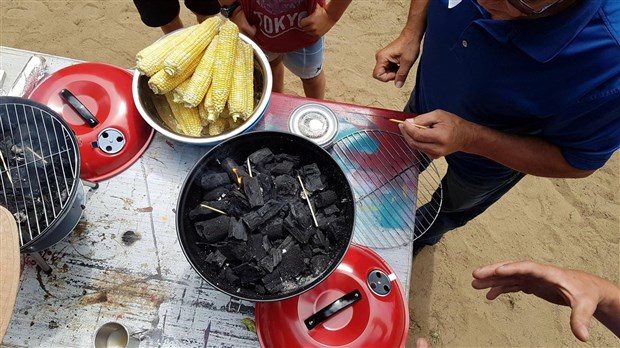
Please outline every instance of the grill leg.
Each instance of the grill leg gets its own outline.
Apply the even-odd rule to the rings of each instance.
[[[33,252],[35,253],[30,253],[28,254],[36,263],[41,269],[44,272],[48,274],[52,272],[52,269],[38,252]]]

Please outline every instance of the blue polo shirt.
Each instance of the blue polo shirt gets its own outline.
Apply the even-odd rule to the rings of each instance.
[[[427,29],[414,92],[410,104],[415,112],[422,113],[443,109],[471,121],[503,132],[538,136],[558,146],[568,163],[578,169],[591,170],[601,167],[620,146],[620,0],[583,0],[572,8],[547,18],[515,21],[495,20],[474,0],[464,0],[454,8],[448,9],[448,0],[430,0],[429,4]],[[446,157],[448,164],[461,175],[481,178],[508,176],[511,171],[502,165],[479,156],[458,152]]]

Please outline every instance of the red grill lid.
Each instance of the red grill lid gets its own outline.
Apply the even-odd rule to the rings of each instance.
[[[404,347],[407,339],[409,319],[407,301],[400,283],[387,263],[370,248],[352,244],[344,259],[335,272],[319,285],[299,296],[279,302],[262,302],[256,304],[256,320],[258,337],[262,347],[330,347],[339,346],[362,347]]]
[[[134,163],[147,148],[154,135],[154,131],[142,118],[135,107],[132,96],[132,74],[124,69],[112,65],[100,63],[80,63],[59,70],[40,83],[30,95],[30,99],[43,103],[59,114],[69,125],[77,135],[81,157],[81,178],[95,182],[107,179],[120,173]],[[83,107],[88,111],[82,111],[83,117],[77,111]]]

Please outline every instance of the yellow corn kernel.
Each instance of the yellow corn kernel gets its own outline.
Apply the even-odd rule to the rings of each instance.
[[[199,24],[196,29],[187,40],[182,41],[175,50],[170,53],[164,60],[164,71],[171,76],[176,76],[181,74],[189,67],[190,63],[197,58],[201,57],[204,51],[217,33],[218,28],[222,21],[221,16],[214,16]]]
[[[201,119],[201,123],[203,126],[207,126],[208,124],[208,113],[205,107],[205,104],[206,103],[202,102],[198,105],[199,115]],[[205,96],[205,101],[207,97],[208,96]]]
[[[163,95],[155,95],[152,100],[156,111],[161,121],[167,126],[170,131],[176,131],[177,127],[177,122],[173,114],[169,104],[165,96]]]
[[[208,120],[212,122],[217,119],[224,108],[229,96],[234,65],[233,61],[236,53],[237,42],[239,39],[239,31],[237,26],[229,20],[225,20],[227,21],[221,26],[219,34],[219,39],[216,51],[216,59],[214,65],[214,73],[212,83],[205,99],[205,107],[208,113]]]
[[[145,48],[136,54],[136,69],[141,73],[148,76],[152,76],[164,67],[164,60],[181,42],[189,37],[197,26],[193,26],[183,30],[180,30],[162,38]]]
[[[246,81],[246,96],[245,105],[246,103],[245,119],[249,118],[254,112],[254,51],[251,45],[244,42],[243,45],[244,46],[246,63],[245,65],[247,78]]]
[[[240,39],[237,44],[236,55],[234,62],[233,78],[231,84],[231,88],[228,101],[228,105],[231,116],[234,120],[245,118],[246,108],[246,104],[247,72],[245,66],[246,62],[245,55],[245,50]]]
[[[215,60],[215,55],[219,38],[216,36],[207,48],[188,84],[184,90],[183,90],[181,95],[182,101],[186,107],[196,107],[204,98],[211,83],[213,72],[213,68]]]
[[[169,104],[177,123],[177,127],[176,131],[183,134],[193,136],[200,136],[202,131],[202,127],[199,114],[197,108],[186,108],[182,105],[174,102],[173,98],[171,93],[167,93],[166,98]]]
[[[176,76],[171,76],[165,73],[163,69],[159,71],[149,79],[148,84],[155,94],[165,94],[171,91],[182,83],[190,77],[198,64],[200,59],[199,58],[190,63],[189,67],[180,74]]]
[[[183,97],[185,94],[188,88],[191,78],[182,82],[182,83],[172,90],[173,99],[175,103],[178,103],[183,104]]]
[[[222,134],[227,128],[228,130],[228,122],[227,120],[222,118],[218,118],[218,119],[208,124],[208,135],[210,136],[214,136]]]

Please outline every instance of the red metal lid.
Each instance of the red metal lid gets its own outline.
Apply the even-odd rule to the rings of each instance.
[[[138,159],[148,146],[154,135],[154,131],[142,118],[135,107],[132,95],[132,74],[128,71],[112,65],[100,63],[80,63],[58,70],[38,85],[30,95],[30,99],[43,103],[59,114],[69,125],[77,135],[81,157],[81,179],[98,182],[114,176],[126,169]]]
[[[389,265],[370,248],[352,244],[343,260],[335,272],[314,288],[296,297],[282,301],[257,303],[255,311],[258,337],[262,347],[329,347],[340,346],[363,347],[404,347],[407,339],[409,319],[407,301],[401,285]]]

